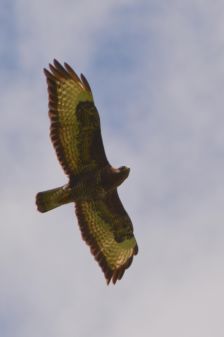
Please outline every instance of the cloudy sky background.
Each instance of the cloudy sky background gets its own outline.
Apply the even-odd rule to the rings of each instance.
[[[75,337],[98,336],[117,337],[123,336],[156,337],[222,337],[224,329],[224,264],[224,177],[224,1],[192,0],[149,1],[115,0],[100,1],[20,0],[14,1],[0,0],[0,54],[1,150],[0,283],[0,336],[5,337]],[[36,211],[34,200],[36,192],[64,184],[66,180],[49,140],[49,122],[47,112],[47,90],[42,70],[53,58],[70,63],[78,73],[83,72],[90,82],[101,117],[103,138],[109,160],[114,166],[129,165],[132,173],[120,189],[121,197],[133,221],[139,246],[139,254],[120,283],[106,287],[103,275],[80,236],[72,204],[42,215]]]

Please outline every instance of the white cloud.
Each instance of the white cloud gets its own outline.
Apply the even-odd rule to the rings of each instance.
[[[134,2],[102,1],[22,1],[17,1],[15,14],[17,31],[15,50],[15,71],[6,68],[1,82],[1,151],[2,157],[0,267],[1,335],[5,337],[74,336],[150,336],[222,336],[223,328],[223,238],[223,165],[223,86],[224,52],[222,39],[223,33],[223,5],[220,0],[215,3],[196,1],[168,2],[150,2],[150,11],[143,2],[137,6]],[[133,220],[140,249],[139,254],[121,282],[114,287],[106,286],[101,272],[81,238],[72,206],[66,206],[48,214],[38,214],[33,203],[36,191],[62,185],[66,180],[54,154],[48,135],[47,97],[45,80],[41,68],[55,57],[70,62],[79,73],[88,71],[102,119],[104,141],[110,162],[118,166],[127,163],[132,169],[130,177],[121,189],[122,199]],[[118,63],[120,54],[128,63]],[[105,55],[107,63],[102,64],[100,55]],[[140,42],[135,38],[142,34],[145,38]],[[128,39],[120,43],[120,36]],[[130,32],[126,29],[130,22]]]

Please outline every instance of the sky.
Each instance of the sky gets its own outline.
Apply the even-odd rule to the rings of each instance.
[[[84,0],[16,0],[2,0],[0,4],[0,43],[1,160],[0,273],[0,336],[5,337],[94,337],[147,336],[160,337],[222,337],[224,329],[223,313],[224,309],[224,207],[224,115],[223,111],[224,69],[224,1],[192,0],[149,0],[145,1],[119,0],[96,1]],[[121,281],[107,287],[103,274],[81,238],[73,205],[67,205],[45,214],[38,213],[35,204],[35,193],[66,184],[66,178],[58,162],[49,138],[49,121],[47,111],[47,88],[42,69],[54,58],[68,63],[79,73],[84,73],[91,85],[96,105],[100,113],[103,139],[108,159],[116,167],[124,165],[131,167],[130,176],[119,189],[120,196],[133,222],[139,253]]]

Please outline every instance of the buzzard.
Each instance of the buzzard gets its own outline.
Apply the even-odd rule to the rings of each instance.
[[[89,246],[92,253],[103,271],[108,285],[111,280],[114,284],[121,279],[125,271],[129,267],[138,251],[138,247],[134,236],[132,223],[118,195],[117,188],[129,175],[130,169],[125,166],[116,169],[111,166],[107,159],[102,140],[99,115],[95,106],[91,89],[86,79],[81,73],[80,79],[72,68],[65,62],[63,66],[55,59],[53,65],[49,63],[49,70],[44,69],[48,85],[50,128],[50,137],[60,163],[68,177],[68,183],[64,186],[41,192],[36,195],[36,201],[37,209],[41,212],[45,212],[67,203],[74,202],[79,225],[83,239]]]

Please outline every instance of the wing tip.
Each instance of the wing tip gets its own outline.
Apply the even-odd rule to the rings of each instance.
[[[53,76],[53,75],[48,69],[44,68],[43,67],[43,71],[45,75],[47,78],[48,80],[48,78],[52,78]]]
[[[113,271],[110,270],[110,269],[106,271],[104,270],[103,270],[106,280],[108,286],[112,280],[113,285],[115,285],[118,280],[121,280],[127,268],[128,269],[132,263],[133,259],[133,254],[126,262],[125,264],[118,268]]]
[[[81,80],[86,90],[90,92],[92,95],[92,91],[90,85],[85,76],[81,73],[80,78],[81,76]]]
[[[64,67],[67,72],[74,81],[77,82],[82,83],[79,77],[72,67],[68,64],[69,63],[64,62]]]
[[[86,78],[82,73],[80,76],[80,78],[74,70],[68,63],[64,62],[64,66],[55,58],[54,58],[52,63],[48,64],[49,69],[44,68],[43,70],[47,80],[51,80],[55,81],[57,80],[61,81],[70,79],[72,80],[85,90],[89,92],[91,95],[93,97],[91,88]]]
[[[118,280],[121,280],[125,272],[130,266],[131,265],[133,260],[134,253],[133,251],[133,255],[131,255],[125,263],[118,268],[113,270],[109,267],[104,256],[102,255],[104,263],[100,263],[100,262],[96,256],[95,254],[94,256],[95,258],[99,264],[104,274],[106,281],[107,285],[111,284],[109,283],[111,282],[115,285]]]
[[[55,58],[54,57],[53,62],[54,66],[57,67],[62,67],[62,66],[59,61]]]
[[[52,63],[49,63],[48,66],[49,69],[44,68],[43,70],[46,77],[54,80],[63,80],[70,79],[71,77],[71,75],[63,65],[55,58],[54,58]],[[81,82],[80,78],[79,81],[80,82]]]

